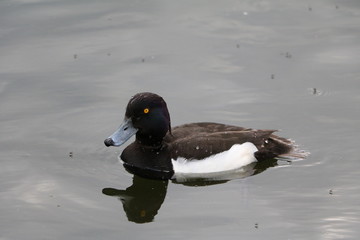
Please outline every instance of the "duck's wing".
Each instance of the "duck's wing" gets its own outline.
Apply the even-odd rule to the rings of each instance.
[[[259,149],[265,147],[272,134],[276,130],[259,130],[247,129],[239,130],[233,129],[230,131],[228,127],[225,131],[220,131],[206,132],[193,130],[193,132],[187,132],[187,136],[182,134],[180,138],[174,130],[175,135],[168,137],[171,139],[168,143],[172,154],[171,158],[174,159],[181,157],[188,159],[203,159],[212,155],[229,150],[234,144],[242,144],[246,142],[251,142]]]
[[[236,126],[217,123],[207,122],[199,122],[197,123],[191,123],[178,126],[173,128],[172,130],[172,134],[179,137],[184,136],[188,136],[189,134],[208,133],[218,133],[236,131],[251,130],[246,128]]]

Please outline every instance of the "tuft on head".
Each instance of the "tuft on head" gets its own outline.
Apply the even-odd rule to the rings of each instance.
[[[136,115],[137,113],[142,112],[143,108],[146,107],[152,108],[155,107],[166,107],[166,104],[162,97],[156,94],[148,92],[144,92],[142,93],[138,93],[136,94],[130,99],[126,109],[126,117],[130,117]]]

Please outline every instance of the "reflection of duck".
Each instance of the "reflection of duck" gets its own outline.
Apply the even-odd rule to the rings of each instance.
[[[121,201],[129,221],[140,223],[144,223],[153,221],[165,198],[168,184],[168,180],[159,180],[145,179],[134,175],[133,180],[133,184],[125,190],[119,190],[111,188],[104,188],[102,191],[105,195],[118,197]]]
[[[278,156],[293,156],[297,154],[291,141],[274,135],[275,130],[257,130],[215,123],[195,123],[182,125],[171,129],[170,118],[166,103],[160,96],[152,93],[140,93],[132,97],[127,106],[124,122],[115,133],[104,141],[106,146],[119,146],[126,142],[132,135],[136,134],[135,142],[126,147],[121,156],[125,167],[128,171],[144,177],[153,178],[168,179],[189,174],[193,176],[203,177],[205,175],[235,170],[257,161],[268,160]]]
[[[125,190],[120,190],[112,188],[104,188],[102,191],[105,195],[118,197],[121,201],[125,212],[129,221],[137,223],[145,223],[154,221],[154,218],[157,214],[166,196],[168,183],[168,180],[156,180],[144,178],[134,175],[132,185]],[[244,167],[242,171],[235,172],[229,175],[224,175],[222,179],[218,177],[211,179],[181,178],[173,180],[173,183],[195,187],[206,186],[224,183],[232,179],[238,178],[242,178],[257,174],[269,168],[277,165],[277,160],[272,160],[257,163],[253,163]]]

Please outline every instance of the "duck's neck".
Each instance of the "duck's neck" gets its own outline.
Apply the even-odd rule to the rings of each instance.
[[[136,134],[136,142],[145,147],[146,148],[158,149],[162,148],[163,144],[163,137],[155,137],[150,135],[146,135],[146,136],[140,134]]]

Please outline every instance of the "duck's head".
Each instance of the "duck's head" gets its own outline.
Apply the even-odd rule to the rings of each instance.
[[[131,98],[127,106],[124,121],[116,131],[108,138],[104,142],[106,146],[119,146],[123,144],[132,136],[136,133],[136,141],[143,145],[156,146],[161,145],[162,140],[168,131],[171,131],[170,117],[166,103],[163,98],[156,94],[147,92],[142,93],[138,93]]]

